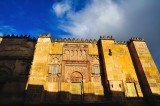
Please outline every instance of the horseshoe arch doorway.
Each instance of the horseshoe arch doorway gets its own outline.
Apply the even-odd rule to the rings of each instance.
[[[76,71],[72,73],[71,76],[71,88],[70,86],[71,94],[71,101],[74,102],[82,102],[83,97],[82,99],[83,91],[83,76],[80,72]]]

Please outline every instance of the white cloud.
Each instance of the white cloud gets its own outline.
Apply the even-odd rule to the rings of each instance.
[[[157,18],[155,19],[158,20],[158,17],[155,16],[154,11],[158,6],[154,7],[156,3],[156,2],[153,0],[148,0],[148,3],[144,0],[133,0],[135,1],[127,0],[122,0],[118,2],[116,2],[112,0],[100,0],[102,1],[96,0],[92,0],[92,2],[84,7],[83,9],[79,11],[75,11],[72,9],[67,10],[67,14],[66,17],[62,17],[69,20],[67,21],[69,22],[64,22],[62,18],[61,20],[62,23],[59,24],[59,28],[64,31],[67,32],[76,37],[83,37],[98,38],[100,34],[101,35],[108,35],[106,34],[112,35],[117,39],[123,40],[127,40],[128,39],[132,36],[142,36],[146,37],[145,35],[150,33],[149,31],[154,32],[150,30],[154,28],[149,26],[155,26],[157,22],[150,22],[150,18],[151,19]],[[152,14],[151,10],[153,10]],[[63,5],[63,4],[64,3],[60,4]],[[160,3],[158,3],[156,4],[160,4]]]
[[[158,0],[147,0],[92,0],[92,1],[79,11],[74,11],[70,6],[70,9],[65,10],[65,13],[67,10],[66,17],[61,18],[61,23],[59,24],[59,28],[64,31],[69,33],[72,37],[81,38],[99,38],[100,35],[114,35],[112,36],[118,40],[127,40],[132,37],[141,37],[145,38],[145,39],[148,44],[148,46],[154,58],[155,58],[159,57],[160,49],[157,49],[156,45],[160,45],[159,38],[160,40],[160,20],[159,22],[160,16],[159,12],[160,8],[160,1]],[[68,20],[69,21],[64,21],[64,20]]]
[[[70,22],[66,24],[62,24],[60,25],[61,29],[66,31],[77,37],[89,37],[85,35],[90,35],[90,38],[96,38],[100,36],[98,35],[103,35],[107,33],[107,34],[111,34],[117,30],[121,29],[121,28],[123,24],[123,13],[120,7],[118,7],[118,5],[110,0],[105,0],[101,1],[97,0],[94,0],[91,4],[86,6],[82,11],[78,12],[73,12],[73,11],[68,13],[67,16],[68,19],[71,20]]]
[[[70,10],[71,6],[70,6],[69,2],[65,2],[63,3],[59,3],[53,4],[52,8],[54,12],[55,12],[58,17],[59,17],[63,16],[66,12]]]

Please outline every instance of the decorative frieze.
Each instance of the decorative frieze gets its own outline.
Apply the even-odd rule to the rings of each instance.
[[[62,60],[62,55],[51,55],[49,56],[49,60],[48,64],[61,64]]]
[[[63,60],[87,60],[88,46],[89,45],[77,45],[69,44],[65,44],[63,47]]]
[[[70,81],[72,76],[74,75],[71,75],[75,72],[79,72],[82,76],[84,80],[89,79],[87,78],[88,70],[87,65],[72,65],[70,64],[69,66],[69,64],[65,66],[65,74],[64,72],[65,76],[65,79],[68,81]]]

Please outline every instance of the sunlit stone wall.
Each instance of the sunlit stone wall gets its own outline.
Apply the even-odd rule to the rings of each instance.
[[[160,78],[159,73],[154,62],[145,42],[143,38],[132,38],[127,42],[123,42],[115,41],[111,36],[107,36],[101,37],[98,41],[90,39],[72,39],[68,38],[52,40],[50,34],[46,35],[40,35],[37,40],[31,38],[26,36],[22,36],[20,37],[12,35],[13,36],[8,36],[0,37],[0,105],[9,104],[53,104],[92,103],[99,103],[109,105],[126,105],[133,106],[138,105],[142,106],[155,104],[158,106],[160,102]]]

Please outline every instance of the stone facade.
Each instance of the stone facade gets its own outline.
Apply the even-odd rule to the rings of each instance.
[[[34,53],[35,48],[36,40],[32,39],[28,36],[23,36],[21,35],[20,37],[12,35],[13,36],[8,35],[6,36],[0,37],[0,105],[5,104],[22,104],[24,101],[25,89],[28,78],[30,68]]]
[[[0,104],[23,104],[27,105],[64,104],[80,104],[87,105],[91,104],[104,105],[120,105],[133,106],[137,105],[141,106],[152,105],[153,103],[158,106],[160,103],[160,78],[159,73],[154,62],[145,42],[143,38],[132,38],[127,42],[118,42],[113,39],[112,36],[107,36],[101,37],[98,41],[90,39],[59,39],[52,40],[50,34],[46,35],[40,35],[37,40],[38,41],[31,39],[25,35],[24,37],[6,36],[0,38],[0,60],[0,77],[1,81],[0,96]]]

